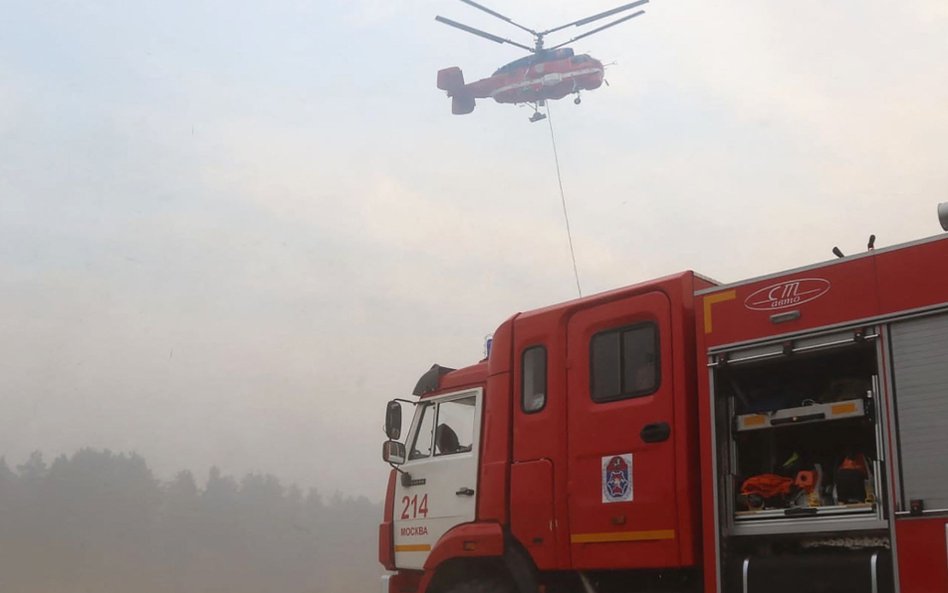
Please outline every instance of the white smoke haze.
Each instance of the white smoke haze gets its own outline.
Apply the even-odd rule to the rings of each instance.
[[[289,483],[381,499],[387,472],[379,457],[384,400],[407,393],[430,363],[463,366],[480,358],[483,337],[514,312],[573,298],[575,291],[546,123],[528,124],[528,109],[482,102],[471,116],[455,117],[434,83],[436,69],[458,64],[472,81],[520,54],[433,22],[435,13],[519,39],[515,30],[458,2],[206,2],[150,4],[8,2],[0,36],[0,372],[0,454],[17,461],[40,449],[50,458],[86,447],[139,452],[163,481],[189,467],[201,482],[213,464],[232,475],[266,471]],[[583,291],[595,292],[690,268],[726,281],[828,259],[833,245],[854,253],[875,233],[881,246],[938,233],[934,205],[946,198],[948,12],[941,1],[862,2],[857,9],[808,1],[784,5],[737,0],[724,4],[654,0],[644,16],[574,46],[608,62],[610,86],[587,94],[579,107],[566,100],[551,105]],[[493,2],[491,6],[530,26],[547,27],[613,6],[613,1]]]

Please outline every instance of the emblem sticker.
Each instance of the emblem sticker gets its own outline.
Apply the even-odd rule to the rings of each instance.
[[[802,278],[782,282],[765,287],[754,292],[745,299],[745,307],[750,310],[769,311],[778,310],[795,306],[815,300],[829,292],[831,286],[829,281],[821,278]]]
[[[623,455],[607,456],[601,458],[602,486],[602,503],[626,502],[633,500],[633,454],[624,454]]]

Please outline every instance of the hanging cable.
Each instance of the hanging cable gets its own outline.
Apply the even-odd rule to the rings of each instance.
[[[574,275],[579,296],[582,297],[582,293],[578,271],[571,233],[566,201],[565,194],[563,187],[557,151],[550,107],[547,101],[547,114],[549,125],[555,165],[565,222]]]

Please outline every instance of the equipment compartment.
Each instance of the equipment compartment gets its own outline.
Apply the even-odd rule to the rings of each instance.
[[[877,421],[877,356],[875,343],[859,332],[826,340],[824,345],[786,343],[763,349],[764,355],[735,356],[729,352],[714,358],[717,424],[724,434],[717,435],[721,453],[727,522],[734,534],[822,531],[836,529],[878,528],[883,516],[877,496],[882,491],[880,478],[884,468],[880,458],[880,433]],[[860,520],[875,523],[859,525]]]

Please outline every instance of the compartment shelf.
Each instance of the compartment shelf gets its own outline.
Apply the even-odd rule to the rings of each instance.
[[[868,416],[868,407],[863,399],[851,399],[829,403],[815,403],[803,406],[782,409],[767,413],[750,413],[736,416],[734,430],[738,432],[776,428],[783,426],[790,426],[804,423],[829,421]]]
[[[734,513],[736,521],[768,520],[775,519],[798,519],[872,513],[876,508],[875,503],[857,503],[853,504],[847,504],[813,507],[799,507],[742,511],[738,511]]]

